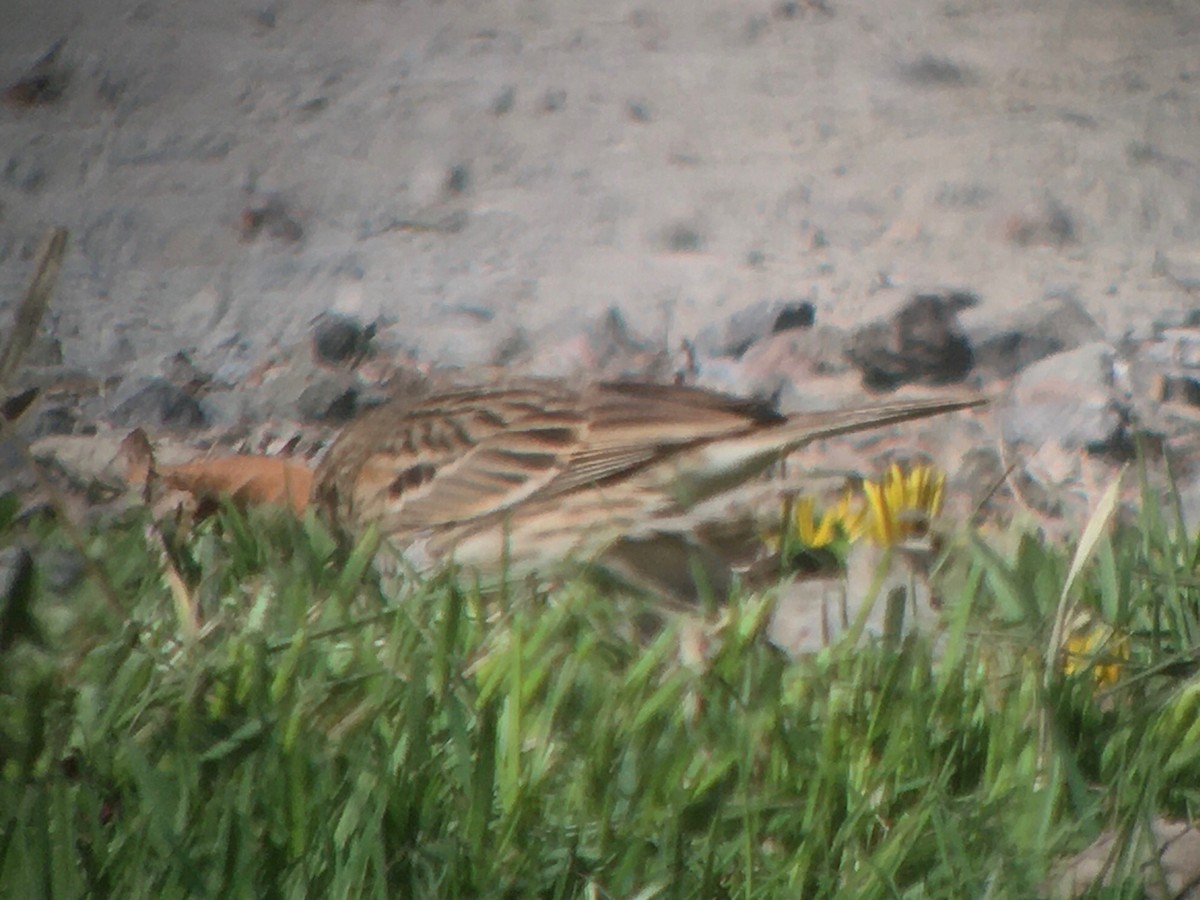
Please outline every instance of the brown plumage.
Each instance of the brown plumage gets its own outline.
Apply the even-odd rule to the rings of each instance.
[[[545,573],[565,560],[590,563],[634,546],[653,568],[656,554],[645,552],[646,542],[664,532],[686,533],[688,512],[699,503],[747,481],[790,452],[814,440],[970,407],[984,402],[976,398],[900,401],[850,409],[783,416],[761,403],[695,388],[639,383],[601,383],[577,389],[552,381],[528,381],[512,385],[451,390],[414,401],[398,400],[373,410],[348,426],[329,451],[315,477],[314,499],[335,521],[352,529],[375,523],[389,544],[420,570],[451,562],[482,575]],[[681,553],[662,551],[663,565]]]

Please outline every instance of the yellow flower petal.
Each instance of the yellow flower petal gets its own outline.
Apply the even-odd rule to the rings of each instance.
[[[837,528],[840,517],[836,507],[825,511],[819,517],[816,512],[814,498],[804,495],[794,502],[792,513],[792,535],[806,548],[814,549],[829,545],[837,537]]]
[[[865,502],[852,529],[848,529],[853,537],[868,536],[880,546],[892,546],[924,534],[931,519],[940,511],[945,475],[929,466],[918,466],[906,473],[897,463],[892,463],[881,482],[865,481],[862,486],[862,495]]]
[[[1094,686],[1098,689],[1103,689],[1116,684],[1120,679],[1124,666],[1130,655],[1129,639],[1104,623],[1092,620],[1067,638],[1063,645],[1064,653],[1062,667],[1065,675],[1070,676],[1083,671],[1091,667]]]

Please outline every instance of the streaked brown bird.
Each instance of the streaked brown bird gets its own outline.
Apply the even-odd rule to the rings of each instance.
[[[598,567],[624,581],[668,595],[695,594],[698,562],[710,587],[719,592],[727,585],[723,555],[691,515],[698,505],[757,476],[787,454],[815,440],[971,407],[985,402],[979,398],[914,400],[784,416],[762,403],[691,387],[630,382],[600,383],[577,389],[555,381],[532,380],[508,385],[455,389],[414,400],[399,399],[374,409],[349,425],[329,450],[314,479],[314,500],[336,522],[353,530],[373,523],[406,564],[423,571],[452,563],[486,581],[498,577],[555,576],[566,562]]]

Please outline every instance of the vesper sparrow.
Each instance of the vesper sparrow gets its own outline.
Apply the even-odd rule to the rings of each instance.
[[[652,589],[676,594],[693,581],[698,556],[709,578],[718,567],[689,515],[696,506],[758,475],[783,456],[811,441],[979,405],[980,399],[914,400],[784,416],[761,403],[695,388],[642,383],[601,383],[578,389],[553,381],[530,380],[511,385],[454,389],[418,400],[397,400],[374,409],[349,425],[330,449],[314,479],[314,500],[336,523],[353,528],[375,523],[391,548],[418,571],[452,563],[483,578],[552,574],[565,561],[590,564],[619,560],[622,574],[632,567]]]

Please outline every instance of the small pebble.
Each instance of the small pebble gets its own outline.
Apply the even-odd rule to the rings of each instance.
[[[314,358],[320,363],[332,366],[353,365],[364,356],[375,333],[376,327],[373,323],[365,326],[352,317],[334,314],[326,314],[319,318],[313,330],[312,343]]]
[[[145,379],[137,390],[117,405],[109,415],[110,422],[117,427],[131,427],[143,426],[173,428],[199,428],[207,425],[207,418],[201,405],[194,397],[163,378]]]

